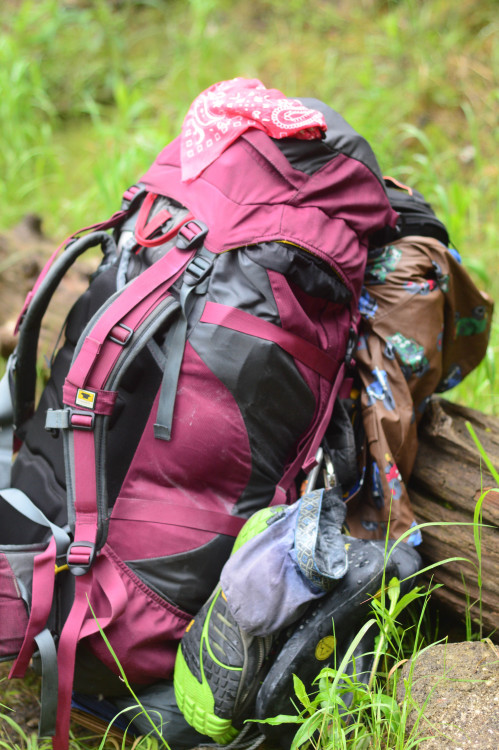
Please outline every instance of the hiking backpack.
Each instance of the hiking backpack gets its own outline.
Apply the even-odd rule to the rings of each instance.
[[[51,257],[21,314],[19,342],[2,385],[5,438],[11,397],[17,456],[0,505],[0,659],[16,659],[10,676],[22,677],[34,653],[43,675],[40,734],[51,734],[57,712],[54,748],[67,748],[71,690],[110,696],[124,690],[115,662],[100,633],[103,629],[130,682],[137,687],[171,675],[178,643],[190,619],[211,593],[238,531],[253,512],[269,504],[294,501],[296,475],[311,468],[353,353],[358,306],[370,234],[396,223],[372,149],[338,114],[314,99],[303,103],[323,112],[328,126],[323,140],[273,139],[257,129],[242,134],[192,183],[181,180],[179,137],[166,147],[140,181],[125,192],[121,208],[110,219],[72,237],[61,254]],[[104,260],[66,320],[64,342],[52,362],[51,375],[35,410],[36,349],[42,317],[63,274],[82,253],[98,245]]]

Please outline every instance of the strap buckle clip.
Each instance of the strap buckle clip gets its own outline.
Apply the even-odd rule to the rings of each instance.
[[[85,541],[73,541],[68,548],[66,559],[69,570],[75,576],[81,576],[86,574],[90,569],[94,561],[96,554],[96,548],[94,543]]]
[[[91,431],[94,429],[95,417],[95,413],[91,412],[84,412],[70,409],[69,424],[72,429],[77,429],[87,431]]]
[[[133,334],[133,329],[123,323],[119,323],[111,329],[109,336],[109,340],[124,347],[129,343],[131,338]]]
[[[190,250],[193,248],[197,247],[202,243],[208,232],[208,227],[202,222],[195,219],[191,219],[181,226],[177,233],[176,245],[179,250]]]
[[[213,264],[213,258],[208,258],[202,255],[198,255],[193,258],[187,266],[184,275],[184,283],[191,287],[198,284],[210,274]]]

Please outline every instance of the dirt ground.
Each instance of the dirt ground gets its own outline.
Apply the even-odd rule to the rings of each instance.
[[[435,645],[420,653],[415,661],[404,666],[403,675],[404,679],[410,678],[410,695],[405,692],[403,680],[399,684],[399,700],[408,700],[410,706],[414,706],[409,719],[409,729],[417,722],[420,711],[424,711],[424,719],[419,721],[419,729],[425,738],[419,746],[420,750],[441,750],[445,748],[456,750],[497,750],[499,746],[499,649],[489,641],[479,642],[446,643]]]
[[[39,717],[39,711],[38,690],[39,680],[34,673],[30,672],[25,680],[15,680],[9,681],[7,677],[12,664],[3,662],[0,666],[0,712],[7,716],[17,724],[28,734],[37,732]],[[11,742],[13,747],[15,741],[19,742],[19,736],[9,725],[6,721],[0,720],[0,740]]]

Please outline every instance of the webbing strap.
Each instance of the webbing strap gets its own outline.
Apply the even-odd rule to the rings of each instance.
[[[167,441],[171,440],[174,407],[179,376],[184,353],[187,331],[187,319],[182,308],[179,315],[169,331],[165,340],[166,357],[161,386],[156,418],[153,429],[155,438]]]
[[[99,627],[103,629],[124,611],[127,603],[127,595],[125,586],[116,570],[108,559],[103,555],[97,558],[95,565],[97,570],[96,579],[109,604],[108,612],[104,617],[97,611],[95,620],[87,605],[91,599],[91,591],[94,583],[93,568],[85,575],[75,578],[75,595],[74,602],[61,634],[58,650],[59,673],[56,733],[53,742],[53,750],[68,750],[69,739],[70,712],[77,643],[80,637],[84,637],[98,632]]]
[[[237,536],[247,519],[217,511],[195,508],[190,509],[184,505],[176,505],[164,502],[152,503],[148,500],[135,499],[125,507],[121,506],[113,512],[113,521],[121,520],[130,521],[142,521],[146,518],[151,518],[155,523],[226,534],[230,536]]]
[[[188,266],[185,272],[179,300],[181,307],[180,314],[175,323],[169,331],[165,342],[166,356],[154,431],[155,438],[167,441],[171,440],[174,408],[176,400],[178,381],[185,349],[187,335],[189,314],[191,310],[193,294],[199,289],[199,284],[205,281],[211,272],[213,264],[213,254],[202,246]],[[200,235],[199,231],[192,234],[189,241],[193,244]],[[189,231],[189,226],[184,230]]]
[[[33,522],[50,530],[54,538],[56,545],[56,552],[57,556],[64,554],[70,542],[69,535],[64,529],[50,521],[25,493],[16,488],[8,488],[0,491],[0,496],[12,507],[21,514]]]
[[[104,390],[115,363],[123,349],[121,344],[111,336],[116,325],[130,328],[132,334],[161,303],[171,285],[181,274],[195,253],[195,248],[184,250],[175,247],[130,283],[104,312],[86,336],[68,374],[67,383],[80,388]],[[126,590],[105,556],[101,553],[83,574],[76,577],[74,602],[62,632],[59,644],[59,697],[56,732],[53,744],[54,750],[67,750],[70,715],[71,693],[74,672],[76,648],[78,639],[98,629],[96,623],[89,618],[88,600],[95,580],[110,602],[110,615],[98,619],[103,628],[126,607]],[[96,543],[99,524],[97,489],[95,431],[76,429],[72,432],[74,456],[72,463],[74,477],[68,476],[68,484],[72,484],[76,520],[73,547],[86,543],[91,549]]]
[[[285,330],[274,324],[264,320],[242,310],[217,303],[208,301],[201,317],[200,321],[204,323],[210,323],[226,327],[243,333],[274,342],[289,354],[328,380],[332,380],[338,370],[339,364],[334,358],[313,344],[291,332]]]
[[[91,573],[75,579],[75,595],[74,602],[61,634],[58,650],[59,673],[58,678],[58,700],[56,724],[56,731],[53,741],[53,750],[67,750],[69,742],[70,710],[76,653],[76,644],[85,618],[88,612],[88,603],[93,581],[93,577]]]
[[[24,676],[35,648],[35,639],[45,627],[52,607],[55,576],[56,548],[55,541],[52,537],[47,548],[40,554],[35,557],[33,573],[31,610],[28,624],[23,643],[17,658],[13,665],[9,674],[9,678],[20,677]]]
[[[343,361],[340,367],[324,409],[318,414],[300,444],[295,460],[289,465],[276,489],[271,505],[286,503],[287,493],[301,467],[307,474],[316,463],[317,452],[331,418],[335,402],[345,376],[346,365]]]
[[[140,208],[136,221],[134,230],[135,238],[138,244],[147,247],[156,247],[165,243],[174,237],[182,226],[192,221],[194,217],[192,213],[188,212],[183,216],[180,222],[173,226],[165,232],[155,237],[153,236],[161,226],[169,221],[172,217],[171,213],[166,209],[162,209],[148,221],[149,214],[156,200],[159,196],[155,193],[148,192]]]
[[[53,736],[55,732],[56,717],[58,698],[58,672],[57,653],[55,643],[49,629],[45,628],[42,632],[38,634],[35,639],[40,659],[42,676],[41,683],[40,708],[40,716],[38,733],[39,737]]]

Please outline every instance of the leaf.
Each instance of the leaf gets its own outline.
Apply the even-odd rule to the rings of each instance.
[[[293,674],[293,685],[296,696],[301,703],[306,709],[311,709],[312,705],[303,682],[297,675]]]
[[[264,719],[252,719],[248,721],[271,725],[274,726],[285,724],[300,724],[304,722],[304,718],[300,715],[283,715],[281,714],[277,716]]]
[[[499,474],[494,467],[481,443],[478,438],[475,431],[470,422],[466,422],[466,426],[479,452],[489,471],[493,477],[496,483],[499,485]]]
[[[371,695],[371,700],[373,707],[381,708],[383,712],[388,714],[397,713],[399,712],[398,704],[394,698],[384,693],[375,693]]]
[[[357,647],[371,626],[376,624],[376,620],[372,618],[364,624],[350,644],[336,672],[333,682],[331,686],[331,690],[337,689],[338,683],[346,671],[346,668],[354,653]]]
[[[390,581],[388,587],[388,597],[392,605],[395,606],[400,595],[400,581],[394,576]]]
[[[290,750],[296,750],[307,741],[311,740],[316,731],[326,723],[326,718],[322,712],[316,712],[309,718],[308,718],[298,730],[293,740]]]

